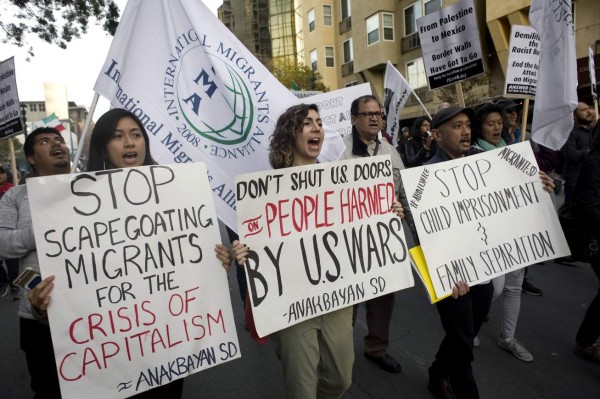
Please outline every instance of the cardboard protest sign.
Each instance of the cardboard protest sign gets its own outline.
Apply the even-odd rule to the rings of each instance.
[[[450,161],[401,171],[402,177],[437,298],[450,293],[453,285],[461,279],[472,285],[541,261],[568,255],[569,250],[549,194],[544,191],[538,174],[539,170],[529,143],[519,143],[499,149]]]
[[[23,125],[21,117],[21,113],[16,81],[16,77],[14,56],[4,61],[0,62],[0,139],[10,137],[23,131]]]
[[[198,163],[166,166],[150,166],[29,179],[27,183],[39,262],[43,276],[55,275],[49,318],[63,398],[124,398],[239,357],[240,353],[232,312],[226,273],[214,253],[214,247],[220,237],[205,164]]]
[[[505,85],[504,93],[506,97],[516,97],[520,98],[527,97],[535,97],[537,85],[537,74],[539,67],[540,45],[540,37],[536,30],[530,26],[516,25],[512,25]]]
[[[473,0],[462,0],[454,4],[446,7],[439,11],[431,13],[416,20],[423,54],[424,64],[430,90],[453,84],[480,74],[484,73],[484,69],[478,28]]]
[[[249,246],[250,251],[246,266],[248,286],[257,332],[261,337],[311,318],[414,285],[406,241],[401,221],[390,209],[396,198],[390,155],[375,157],[275,170],[267,172],[241,175],[236,177],[238,213],[238,229],[241,242]]]
[[[335,132],[341,136],[351,133],[350,107],[353,100],[364,95],[368,95],[372,94],[370,84],[365,82],[364,84],[352,86],[333,91],[315,95],[308,98],[303,98],[303,103],[313,103],[317,105],[319,109],[319,114],[322,120],[324,130],[327,132]],[[323,159],[320,157],[321,161],[330,161],[335,159]]]

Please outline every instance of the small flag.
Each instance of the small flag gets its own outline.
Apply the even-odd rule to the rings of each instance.
[[[42,119],[42,125],[47,127],[51,127],[54,128],[60,132],[66,129],[64,127],[58,118],[55,113],[52,113],[51,115],[46,118]]]

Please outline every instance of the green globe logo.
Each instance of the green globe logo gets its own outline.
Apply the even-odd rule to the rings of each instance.
[[[191,49],[181,57],[181,65],[177,77],[177,99],[180,112],[192,131],[213,142],[225,145],[233,145],[245,142],[252,130],[254,119],[255,111],[251,93],[243,77],[228,59],[223,59],[215,55],[206,53],[202,47],[198,46]]]

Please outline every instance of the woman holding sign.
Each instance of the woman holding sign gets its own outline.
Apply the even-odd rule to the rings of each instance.
[[[282,363],[284,375],[284,390],[286,399],[339,398],[348,389],[352,381],[352,370],[354,359],[352,317],[354,309],[350,306],[298,323],[270,335],[277,356]],[[317,106],[301,104],[290,107],[278,118],[274,132],[271,138],[269,160],[274,169],[316,164],[324,139],[324,133]],[[248,255],[248,247],[234,240],[233,250],[238,262],[244,264]],[[397,202],[392,207],[398,216],[403,217],[401,204]],[[302,267],[299,260],[290,260],[290,267]]]
[[[531,362],[534,356],[514,337],[520,310],[522,286],[525,270],[524,268],[493,278],[492,282],[494,287],[493,300],[503,294],[503,320],[498,345],[522,361]],[[507,139],[503,138],[503,122],[502,109],[495,104],[487,103],[476,109],[476,120],[473,128],[472,153],[479,153],[507,146]],[[478,339],[479,338],[475,338],[477,346]]]
[[[90,172],[143,166],[156,164],[151,155],[148,135],[141,121],[132,112],[116,108],[108,111],[99,118],[93,130],[90,145],[88,168]],[[181,398],[183,387],[183,379],[178,379],[169,383],[135,395],[134,398]],[[54,276],[50,276],[41,284],[30,292],[29,299],[36,309],[46,310],[49,304]],[[230,261],[230,256],[227,248],[218,243],[215,248],[216,255],[225,269],[229,271]]]

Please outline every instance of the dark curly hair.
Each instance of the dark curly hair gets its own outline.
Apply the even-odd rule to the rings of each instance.
[[[98,171],[107,169],[107,153],[106,149],[107,145],[112,138],[118,124],[121,119],[125,117],[129,117],[133,119],[139,127],[144,138],[145,144],[145,154],[144,165],[152,165],[156,164],[151,155],[149,138],[143,124],[137,116],[128,110],[119,108],[115,108],[108,111],[101,116],[96,123],[91,136],[89,153],[87,171]]]
[[[317,105],[313,104],[299,104],[290,107],[282,114],[279,117],[276,123],[275,129],[270,139],[269,152],[269,161],[272,167],[276,169],[291,167],[294,161],[293,157],[294,143],[295,137],[302,129],[304,120],[307,116],[310,109],[319,112]]]

